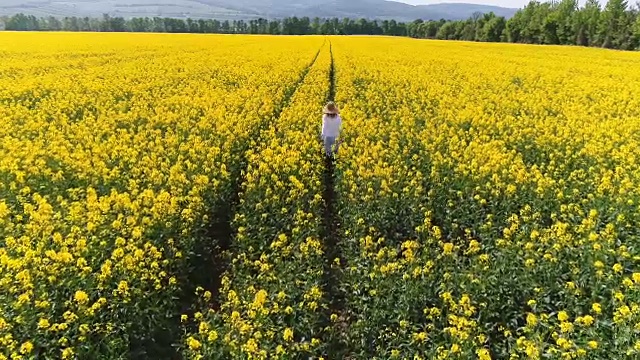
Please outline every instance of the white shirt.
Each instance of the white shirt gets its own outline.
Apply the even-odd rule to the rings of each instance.
[[[342,122],[340,115],[336,115],[335,117],[330,117],[324,114],[322,120],[322,137],[330,137],[337,138],[340,133]]]

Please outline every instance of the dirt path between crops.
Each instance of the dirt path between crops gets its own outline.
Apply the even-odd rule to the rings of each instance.
[[[338,359],[347,357],[342,334],[344,334],[347,324],[344,317],[345,297],[339,286],[341,272],[345,265],[340,246],[341,225],[336,204],[337,196],[335,188],[336,166],[335,162],[325,157],[324,184],[323,198],[325,206],[323,217],[323,230],[322,234],[325,248],[324,289],[329,305],[323,328],[332,327],[333,331],[328,340],[329,344],[327,356],[331,359]],[[332,46],[330,42],[331,65],[329,73],[330,86],[328,90],[327,101],[335,101],[336,87],[336,80],[335,65]],[[336,320],[332,320],[332,315],[338,316]]]

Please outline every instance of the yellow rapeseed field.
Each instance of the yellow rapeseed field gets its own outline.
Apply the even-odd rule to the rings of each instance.
[[[446,42],[377,37],[295,37],[149,34],[2,33],[0,40],[0,359],[155,359],[180,357],[187,359],[615,359],[640,357],[640,146],[640,54],[580,48]],[[324,162],[319,136],[322,104],[335,95],[344,121],[343,143],[332,171]],[[232,233],[222,240],[211,227],[226,222]],[[216,263],[203,267],[204,249],[213,249]]]
[[[637,160],[640,153],[640,54],[578,48],[459,43],[387,39],[340,39],[332,41],[337,67],[337,101],[342,105],[348,144],[338,162],[337,192],[341,195],[342,249],[347,264],[343,271],[347,301],[345,312],[351,326],[345,331],[343,347],[359,358],[504,359],[637,358],[640,354],[640,230],[640,170]]]
[[[88,359],[95,353],[106,359],[129,358],[130,348],[143,348],[157,327],[163,334],[180,308],[175,298],[187,280],[197,242],[208,241],[201,230],[206,227],[215,208],[226,206],[245,162],[243,152],[253,147],[261,127],[268,125],[324,42],[319,38],[273,38],[268,41],[249,37],[80,34],[0,34],[0,38],[3,59],[0,68],[0,219],[0,357],[74,358]]]

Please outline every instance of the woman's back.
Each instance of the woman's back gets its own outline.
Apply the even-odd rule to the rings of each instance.
[[[338,149],[340,143],[339,138],[342,125],[342,121],[337,108],[333,102],[329,102],[325,107],[322,119],[322,131],[321,135],[323,139],[325,150],[327,156],[333,156]]]
[[[333,114],[335,115],[328,114],[323,114],[323,122],[322,133],[323,137],[329,137],[336,138],[339,136],[342,120],[339,114]]]

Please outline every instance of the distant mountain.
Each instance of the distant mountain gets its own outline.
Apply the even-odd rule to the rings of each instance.
[[[518,10],[493,6],[469,4],[449,3],[416,6],[393,1],[379,0],[0,0],[0,15],[10,15],[18,13],[32,14],[38,16],[85,16],[96,17],[106,13],[112,16],[133,17],[155,16],[185,18],[250,19],[259,17],[272,18],[279,18],[291,16],[328,17],[343,17],[406,21],[412,21],[416,19],[435,20],[443,18],[449,20],[466,19],[476,12],[486,13],[492,12],[500,16],[511,17]]]

